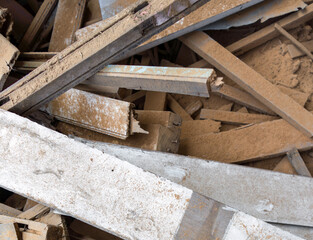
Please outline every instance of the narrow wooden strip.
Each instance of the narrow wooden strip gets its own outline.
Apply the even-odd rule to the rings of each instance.
[[[284,94],[276,87],[268,81],[261,75],[248,66],[219,44],[203,32],[196,32],[180,38],[188,46],[234,81],[245,90],[256,98],[291,124],[309,137],[313,137],[313,115],[288,96]]]
[[[74,35],[76,31],[80,28],[85,7],[86,0],[59,0],[58,5],[56,16],[55,18],[53,30],[49,46],[49,52],[59,52],[61,51],[74,42]]]
[[[19,46],[20,51],[24,52],[30,50],[36,39],[40,31],[52,12],[57,2],[57,0],[45,0],[42,4],[31,24],[27,30],[20,43]]]
[[[274,24],[272,24],[234,43],[228,46],[227,50],[237,55],[239,55],[259,46],[268,41],[278,36],[279,36],[279,32],[275,29]],[[276,22],[279,25],[287,30],[294,28],[312,19],[313,17],[313,3],[304,9],[296,12]]]
[[[305,55],[306,54],[294,45],[292,44],[288,44],[290,45],[287,45],[288,50],[291,57],[293,58],[297,58]],[[310,52],[313,52],[313,40],[309,41],[303,42],[302,43],[306,49],[307,48]]]
[[[181,124],[181,119],[178,115],[168,111],[159,111],[135,110],[136,119],[142,124],[159,124],[165,127],[169,127],[180,126]]]
[[[135,93],[124,98],[123,101],[131,102],[132,103],[139,99],[144,97],[146,95],[146,91],[139,91]]]
[[[260,114],[241,113],[237,112],[226,111],[218,110],[206,109],[202,109],[200,115],[200,119],[209,119],[222,122],[225,123],[238,125],[249,124],[259,123],[267,121],[270,121],[278,119],[277,117]]]
[[[196,101],[190,103],[185,109],[186,112],[191,116],[197,112],[203,107],[203,103],[199,100],[196,100]]]
[[[302,151],[308,150],[313,148],[313,141],[294,128],[285,121],[281,119],[240,128],[224,132],[204,135],[197,137],[182,139],[180,145],[180,154],[188,155],[210,160],[214,160],[228,163],[254,161],[255,160],[268,158],[278,156],[285,154],[294,147]]]
[[[273,170],[274,171],[275,171],[288,174],[292,174],[297,175],[297,173],[293,166],[291,164],[286,155],[275,167]]]
[[[130,121],[132,113],[131,111],[132,107],[130,103],[90,93],[75,89],[71,89],[48,104],[46,111],[50,114],[63,121],[95,131],[105,134],[123,139],[126,139],[130,133]]]
[[[167,94],[167,102],[168,106],[172,111],[180,116],[183,121],[188,121],[193,120],[192,118],[178,102],[169,94]]]
[[[38,216],[45,213],[49,212],[50,208],[42,205],[40,204],[36,204],[35,206],[23,212],[16,217],[29,220],[32,220],[36,218]]]
[[[293,148],[287,152],[287,157],[290,162],[296,171],[299,175],[308,177],[312,177],[312,176],[304,162],[300,154],[296,148]]]

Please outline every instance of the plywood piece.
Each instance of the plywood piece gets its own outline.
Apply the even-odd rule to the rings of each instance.
[[[216,76],[214,69],[200,69],[198,68],[194,69],[178,67],[161,67],[139,66],[117,65],[109,65],[81,84],[89,84],[103,86],[123,87],[124,88],[138,90],[144,90],[160,92],[165,92],[198,96],[205,97],[209,97],[209,88],[210,82],[214,80]]]
[[[18,58],[19,54],[19,50],[12,44],[1,34],[0,35],[0,92],[3,88],[4,84],[14,65],[17,58]]]
[[[135,6],[131,6],[108,20],[105,25],[100,28],[95,32],[84,39],[76,42],[23,78],[0,94],[0,98],[1,108],[25,115],[39,108],[46,103],[87,79],[116,59],[117,56],[123,55],[125,51],[130,50],[139,43],[157,32],[162,28],[168,26],[181,17],[183,13],[188,13],[191,9],[189,0],[153,0],[146,5],[141,5],[144,0],[137,2]],[[197,8],[204,0],[192,0],[192,7]],[[138,10],[138,7],[144,7]],[[167,10],[171,7],[171,11]]]
[[[130,133],[130,122],[132,105],[128,102],[113,99],[75,89],[71,89],[59,97],[48,104],[46,111],[60,120],[80,126],[105,134],[123,139],[126,139]]]
[[[221,123],[219,122],[214,121],[210,120],[194,120],[192,121],[183,121],[181,128],[181,139],[186,138],[202,135],[212,133],[217,133],[220,131]]]
[[[67,135],[76,136],[84,138],[91,140],[104,142],[122,145],[127,146],[135,147],[143,149],[156,151],[176,153],[178,152],[179,145],[180,131],[177,127],[168,128],[163,126],[159,124],[150,124],[140,126],[145,130],[149,132],[149,134],[135,134],[130,136],[125,140],[123,140],[112,137],[82,128],[60,122],[57,126],[57,130]]]
[[[49,46],[49,52],[59,52],[61,51],[74,42],[74,35],[76,31],[80,28],[82,20],[86,2],[86,0],[59,0],[52,34]]]
[[[305,226],[313,226],[312,217],[313,213],[312,204],[313,179],[308,177],[294,176],[266,170],[253,168],[235,164],[227,164],[214,161],[207,161],[192,157],[157,152],[104,143],[81,140],[77,139],[75,140],[83,141],[89,146],[94,147],[104,152],[112,154],[143,169],[187,187],[206,196],[210,197],[226,204],[234,209],[238,209],[262,220],[274,223],[280,223]]]
[[[244,63],[206,34],[202,32],[195,32],[191,34],[183,37],[180,39],[189,47],[210,63],[215,66],[227,76],[234,81],[241,87],[273,111],[309,137],[313,137],[313,115],[287,95],[283,94],[280,90],[258,73]]]
[[[3,240],[22,240],[18,225],[15,223],[9,223],[7,224],[0,224],[0,239]]]
[[[175,113],[180,116],[183,121],[189,121],[193,120],[192,118],[178,102],[169,94],[167,94],[167,103],[169,108]]]
[[[309,138],[294,128],[284,120],[281,119],[253,125],[215,134],[208,134],[197,137],[193,137],[181,140],[179,152],[184,155],[188,155],[210,160],[214,160],[228,163],[254,161],[255,160],[268,158],[278,156],[285,154],[294,147],[302,151],[308,150],[313,148],[313,141]]]
[[[27,30],[20,43],[19,46],[20,51],[24,52],[30,50],[32,47],[39,33],[48,19],[50,15],[56,6],[57,0],[44,0],[38,11],[31,24]]]
[[[163,92],[159,92],[147,91],[145,95],[146,96],[145,100],[144,109],[145,110],[164,111],[166,107],[166,96],[167,94]]]
[[[259,114],[242,113],[236,112],[227,111],[219,110],[206,109],[202,109],[200,115],[200,119],[209,119],[222,122],[228,124],[241,125],[248,124],[252,124],[259,123],[267,121],[272,121],[278,119],[277,117],[267,115]]]
[[[287,152],[287,157],[293,167],[299,175],[308,177],[312,177],[300,154],[296,148],[293,148]]]
[[[280,35],[280,33],[274,28],[274,23],[236,42],[228,46],[227,50],[237,55],[242,54],[265,43],[270,40]],[[312,19],[313,17],[313,4],[311,4],[304,9],[291,14],[288,16],[276,22],[276,23],[287,30],[297,27],[302,24]]]
[[[299,49],[294,45],[293,44],[289,44],[288,46],[287,44],[288,51],[290,55],[293,59],[296,58],[300,57],[305,55],[305,53]],[[313,40],[309,40],[311,41],[302,42],[302,43],[304,46],[306,48],[312,52],[313,52]]]

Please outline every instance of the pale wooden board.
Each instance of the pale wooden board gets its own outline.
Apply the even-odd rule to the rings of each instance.
[[[11,207],[4,204],[0,203],[0,215],[4,215],[14,217],[18,216],[21,212],[21,211]]]
[[[195,32],[181,38],[182,42],[189,47],[235,82],[241,87],[273,111],[309,137],[313,137],[313,115],[287,95],[283,94],[278,88],[268,81],[261,75],[248,66],[230,52],[215,41],[206,34],[202,32]]]
[[[74,35],[76,31],[80,28],[81,24],[86,3],[86,0],[59,0],[52,34],[49,46],[49,52],[59,52],[61,51],[74,42]]]
[[[191,121],[183,121],[181,128],[181,139],[186,138],[202,135],[210,133],[217,133],[220,131],[221,123],[219,122],[214,121],[210,120],[193,120]]]
[[[181,126],[181,119],[178,115],[168,111],[160,111],[140,110],[135,110],[135,116],[138,121],[142,124],[159,124],[165,127]]]
[[[193,120],[192,118],[178,102],[169,94],[167,94],[167,103],[169,108],[175,113],[180,116],[183,121],[189,121]]]
[[[210,160],[214,160],[228,163],[254,161],[255,160],[279,156],[285,154],[294,147],[302,151],[313,148],[313,141],[308,137],[294,128],[283,119],[253,125],[215,134],[208,134],[197,137],[193,137],[181,140],[180,147],[180,154],[188,155]]]
[[[15,223],[8,223],[6,224],[0,224],[0,239],[3,240],[22,240],[21,235],[19,231],[18,225]]]
[[[243,113],[227,111],[219,110],[206,109],[202,109],[200,115],[200,119],[209,119],[222,122],[224,123],[237,125],[250,124],[259,123],[267,121],[277,120],[278,118],[274,116],[272,116],[261,114],[257,114]]]

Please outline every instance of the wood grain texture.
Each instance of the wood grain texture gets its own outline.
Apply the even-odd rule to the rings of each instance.
[[[215,41],[206,34],[202,32],[196,32],[181,38],[182,42],[192,49],[202,57],[221,71],[227,76],[234,81],[241,87],[273,111],[309,137],[313,137],[313,115],[287,95],[283,94],[279,89],[268,81],[261,75],[248,66],[230,52]]]
[[[305,163],[300,154],[296,148],[293,148],[287,152],[287,157],[293,167],[299,175],[308,177],[312,177],[312,176],[307,167],[305,164]]]
[[[144,110],[145,110],[164,111],[166,107],[167,96],[166,92],[161,92],[147,91],[145,95],[146,97],[145,96]]]

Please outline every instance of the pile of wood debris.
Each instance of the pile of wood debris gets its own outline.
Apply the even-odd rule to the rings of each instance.
[[[0,229],[0,240],[48,240],[159,239],[210,240],[283,239],[288,240],[313,239],[313,101],[313,1],[304,0],[34,0],[0,0]]]

